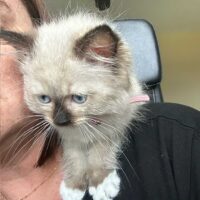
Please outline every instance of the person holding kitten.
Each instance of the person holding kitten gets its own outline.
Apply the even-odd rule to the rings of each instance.
[[[41,145],[39,142],[33,146],[30,154],[18,167],[14,168],[10,167],[6,169],[0,168],[0,200],[15,200],[19,199],[36,200],[43,200],[47,199],[52,200],[60,200],[59,189],[61,174],[59,170],[59,163],[57,160],[56,156],[52,157],[46,164],[41,167],[35,168],[35,162],[37,162],[39,151],[40,153]],[[7,45],[1,40],[0,55],[1,53],[0,60],[0,134],[1,138],[6,135],[9,129],[16,123],[30,115],[23,102],[23,86],[21,74],[18,69],[18,65],[12,53],[15,53],[15,49],[11,45]],[[46,14],[43,0],[0,0],[0,22],[1,30],[5,29],[6,30],[22,33],[30,32],[43,21],[48,19]]]
[[[37,133],[43,131],[37,129],[32,130],[37,120],[23,104],[23,92],[22,75],[18,72],[17,63],[11,53],[20,46],[27,47],[30,41],[23,37],[31,32],[33,28],[46,18],[42,1],[35,1],[5,0],[0,2],[2,19],[1,22],[2,36],[6,33],[6,38],[13,45],[9,46],[2,38],[1,67],[2,82],[1,101],[1,115],[3,120],[1,122],[0,159],[1,180],[0,197],[6,199],[60,199],[59,190],[59,186],[63,176],[62,169],[59,162],[62,154],[61,145],[57,132],[51,132],[51,135],[43,135],[37,138]],[[199,149],[200,151],[199,138],[200,114],[198,110],[175,104],[153,104],[149,103],[141,110],[144,120],[133,119],[128,130],[128,140],[122,148],[122,150],[117,158],[120,166],[117,172],[118,177],[115,181],[120,183],[117,193],[113,196],[113,191],[109,184],[106,185],[106,192],[109,194],[104,195],[105,189],[100,190],[99,195],[94,195],[93,200],[128,199],[136,199],[141,200],[160,199],[165,200],[170,199],[198,199],[199,193]],[[91,36],[93,41],[107,43],[107,39],[115,43],[118,39],[108,26],[101,26],[90,34],[90,32],[77,43],[78,47],[75,52],[82,58],[84,56],[83,52],[87,52]],[[90,189],[81,198],[76,195],[72,197],[66,196],[62,198],[74,200],[83,199],[92,199]],[[92,50],[96,53],[107,58],[111,55],[109,51],[102,49],[96,48],[92,45]],[[73,100],[79,103],[87,99],[83,95],[73,95]],[[66,122],[62,112],[57,113],[60,117],[57,123]],[[25,140],[20,137],[23,131],[28,133],[31,129],[33,135],[27,134]],[[93,117],[90,122],[98,126],[102,122]],[[49,97],[44,95],[39,99],[45,102],[49,102]],[[13,148],[5,152],[5,146],[15,144]],[[86,61],[95,63],[92,57],[86,57]],[[68,179],[64,183],[67,184],[72,180]],[[15,105],[11,113],[7,112]],[[18,83],[10,81],[18,79]],[[102,41],[102,35],[106,36]],[[19,158],[25,155],[21,161]],[[108,60],[105,59],[103,65]],[[29,150],[28,154],[24,153]],[[100,188],[103,186],[99,184]]]

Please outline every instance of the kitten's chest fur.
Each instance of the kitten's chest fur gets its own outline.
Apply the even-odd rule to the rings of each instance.
[[[84,134],[77,128],[72,128],[65,136],[61,136],[62,138],[63,154],[63,163],[65,174],[65,179],[70,187],[74,188],[78,188],[82,190],[83,188],[91,186],[96,186],[103,181],[106,176],[115,169],[119,168],[118,160],[117,159],[117,155],[120,151],[122,141],[123,141],[122,137],[118,136],[112,137],[111,132],[107,134],[103,133],[101,129],[98,129],[98,132],[102,134],[101,136],[97,134],[97,130],[92,133],[90,129],[90,136],[86,136],[86,131]],[[78,176],[79,180],[75,180]],[[64,134],[64,132],[61,133]],[[76,185],[73,184],[76,183]]]

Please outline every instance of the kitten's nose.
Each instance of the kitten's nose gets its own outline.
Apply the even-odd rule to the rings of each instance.
[[[69,124],[70,124],[71,120],[71,115],[69,113],[62,111],[61,111],[57,113],[54,118],[54,123],[57,125],[61,126],[65,126]]]

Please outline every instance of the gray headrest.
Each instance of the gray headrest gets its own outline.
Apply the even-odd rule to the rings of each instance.
[[[155,34],[153,28],[147,21],[143,20],[121,20],[113,22],[119,31],[120,32],[121,32],[124,39],[128,44],[131,50],[132,54],[134,58],[133,60],[135,67],[135,71],[139,80],[150,86],[155,85],[161,81],[161,65],[159,51],[157,42]]]

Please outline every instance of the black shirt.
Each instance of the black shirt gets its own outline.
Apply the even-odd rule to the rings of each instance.
[[[134,121],[132,123],[131,130],[128,128],[130,141],[125,147],[120,159],[122,168],[122,170],[117,170],[121,178],[121,189],[119,194],[114,200],[200,200],[200,112],[189,107],[176,104],[148,104],[144,110],[144,119],[138,122]],[[91,199],[87,193],[85,199],[89,200]]]

